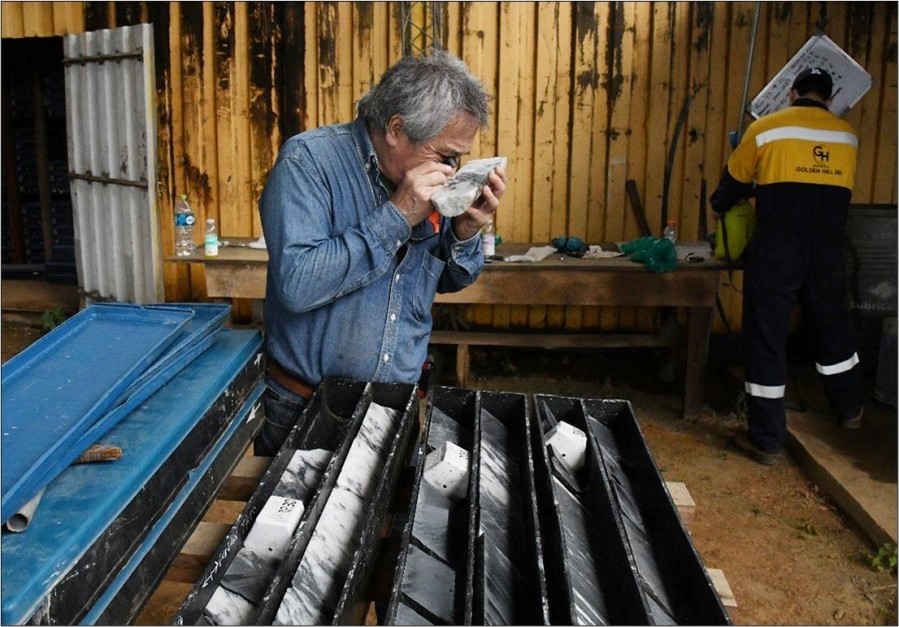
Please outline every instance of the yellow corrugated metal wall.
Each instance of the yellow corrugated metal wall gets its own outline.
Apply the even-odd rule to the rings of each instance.
[[[665,191],[669,216],[678,221],[682,239],[698,239],[700,191],[704,179],[711,194],[730,149],[726,135],[737,126],[755,2],[501,2],[452,2],[444,4],[449,49],[463,58],[495,97],[490,127],[478,137],[473,155],[507,155],[510,183],[497,220],[498,231],[506,241],[544,241],[564,233],[593,242],[630,239],[640,234],[625,192],[625,181],[634,179],[651,228],[659,230]],[[148,21],[156,24],[163,250],[172,251],[172,227],[167,213],[178,193],[189,193],[200,218],[217,217],[222,237],[261,235],[256,206],[268,170],[283,139],[299,130],[351,119],[355,101],[402,52],[400,2],[223,3],[30,3],[2,2],[3,37],[40,36]],[[749,94],[755,95],[816,29],[826,33],[874,76],[874,88],[848,115],[862,136],[854,203],[895,203],[897,194],[896,4],[887,2],[762,2]],[[500,327],[646,329],[654,324],[651,311],[620,308],[537,307],[467,307],[459,314],[469,322]],[[166,294],[170,300],[204,297],[202,266],[166,265]],[[723,273],[721,294],[728,317],[739,328],[740,273],[731,287]],[[664,174],[670,154],[672,171],[667,186]]]

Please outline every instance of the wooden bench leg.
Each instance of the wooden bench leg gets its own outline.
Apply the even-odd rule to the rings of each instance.
[[[699,417],[704,405],[704,371],[706,366],[712,315],[712,308],[698,307],[692,307],[687,310],[688,321],[684,394],[683,417],[691,420]]]
[[[456,382],[458,387],[465,388],[469,370],[469,345],[461,343],[457,345],[456,366]]]

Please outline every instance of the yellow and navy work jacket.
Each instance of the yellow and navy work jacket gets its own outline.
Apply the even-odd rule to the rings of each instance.
[[[710,199],[713,209],[720,214],[726,211],[738,200],[747,197],[754,190],[757,217],[756,237],[765,236],[780,239],[802,237],[824,238],[826,243],[836,243],[842,236],[855,175],[858,138],[851,125],[843,119],[829,112],[824,104],[811,99],[799,98],[791,106],[761,118],[750,125],[740,144],[730,156],[719,186]]]

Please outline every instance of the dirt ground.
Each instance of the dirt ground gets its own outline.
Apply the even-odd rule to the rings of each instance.
[[[683,481],[696,503],[695,513],[686,523],[705,566],[723,570],[739,607],[727,608],[734,624],[831,624],[858,625],[897,624],[897,581],[894,573],[876,571],[870,558],[878,549],[811,484],[789,456],[774,467],[762,467],[729,448],[727,440],[743,423],[733,402],[737,382],[728,380],[725,369],[711,367],[707,381],[711,408],[695,423],[679,419],[679,395],[676,386],[659,381],[658,356],[649,350],[624,352],[542,353],[472,350],[472,389],[549,394],[587,398],[616,398],[630,400],[659,470],[667,481]],[[4,362],[40,336],[42,330],[4,322],[2,328],[2,358]],[[451,384],[452,362],[438,353],[439,384]]]

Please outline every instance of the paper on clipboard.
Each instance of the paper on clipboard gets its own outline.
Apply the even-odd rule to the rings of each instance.
[[[788,103],[788,93],[796,76],[806,67],[817,66],[831,74],[834,84],[833,100],[830,109],[834,114],[842,116],[864,96],[873,84],[872,76],[826,35],[820,33],[811,37],[751,102],[748,110],[756,119],[763,116],[786,107]]]

